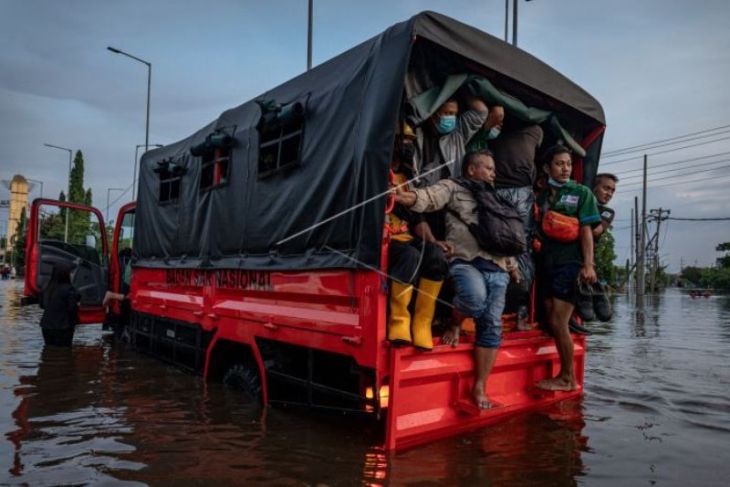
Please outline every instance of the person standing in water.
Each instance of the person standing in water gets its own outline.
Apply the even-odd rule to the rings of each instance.
[[[53,269],[52,276],[41,297],[41,306],[44,311],[40,322],[45,344],[57,346],[71,346],[76,325],[78,321],[78,311],[80,296],[71,283],[70,269],[63,265],[56,265]]]

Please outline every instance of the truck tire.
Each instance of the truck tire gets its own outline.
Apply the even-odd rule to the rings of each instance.
[[[247,403],[262,405],[262,393],[261,382],[257,371],[255,367],[240,363],[232,366],[227,370],[223,377],[223,383],[231,389],[242,392]]]

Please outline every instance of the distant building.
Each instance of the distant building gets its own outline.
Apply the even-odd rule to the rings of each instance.
[[[26,217],[28,216],[27,211],[28,206],[29,184],[25,177],[21,175],[15,175],[10,182],[6,184],[10,192],[10,198],[8,201],[8,217],[6,229],[6,248],[4,249],[6,253],[11,250],[15,237],[20,219],[22,213],[26,213]]]

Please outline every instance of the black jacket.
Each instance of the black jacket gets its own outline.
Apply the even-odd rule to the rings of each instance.
[[[41,298],[41,305],[45,309],[40,322],[41,328],[58,330],[72,328],[78,323],[78,304],[80,297],[78,293],[71,284],[60,284],[55,290],[52,295],[48,296],[45,293]]]

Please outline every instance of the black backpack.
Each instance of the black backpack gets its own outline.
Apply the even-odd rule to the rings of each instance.
[[[499,197],[493,187],[483,183],[460,178],[453,181],[471,192],[478,204],[474,210],[477,215],[477,223],[468,223],[456,212],[449,209],[452,214],[467,226],[481,248],[491,254],[498,256],[517,256],[527,251],[527,241],[522,219],[516,208],[509,202]]]

